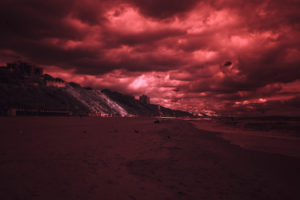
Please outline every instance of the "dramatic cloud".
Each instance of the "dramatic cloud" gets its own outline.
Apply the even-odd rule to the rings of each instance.
[[[175,108],[198,112],[212,112],[232,114],[236,113],[241,114],[299,114],[300,62],[300,0],[274,1],[258,1],[188,0],[184,1],[174,0],[69,0],[62,1],[56,0],[49,1],[27,0],[1,0],[0,5],[0,63],[21,59],[43,66],[48,73],[73,81],[98,88],[109,88],[135,95],[146,94],[152,97],[152,102]]]

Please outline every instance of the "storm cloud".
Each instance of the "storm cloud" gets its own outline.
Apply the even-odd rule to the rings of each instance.
[[[73,81],[98,88],[110,88],[134,95],[146,94],[152,97],[152,103],[158,103],[173,108],[197,112],[236,113],[261,113],[266,114],[283,113],[282,109],[291,114],[299,114],[300,70],[300,0],[274,1],[257,1],[189,0],[184,1],[158,0],[64,0],[41,1],[35,0],[1,0],[0,5],[0,62],[5,63],[21,59],[42,66],[49,73]]]

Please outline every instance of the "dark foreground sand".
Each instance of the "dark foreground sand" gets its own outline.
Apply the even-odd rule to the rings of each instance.
[[[217,133],[196,129],[190,122],[178,120],[166,120],[157,124],[153,123],[155,119],[110,119],[47,117],[41,118],[33,117],[0,118],[0,199],[52,199],[120,199],[124,200],[147,199],[151,200],[160,199],[196,199],[300,199],[300,158],[296,157],[246,149],[222,139]]]

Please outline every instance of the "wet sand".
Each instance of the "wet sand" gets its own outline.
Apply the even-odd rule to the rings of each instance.
[[[275,152],[264,152],[257,149],[244,148],[220,137],[218,131],[209,130],[200,124],[196,125],[190,122],[181,120],[164,120],[154,124],[155,119],[111,118],[43,117],[17,117],[15,118],[0,118],[0,199],[126,199],[165,199],[279,199],[300,199],[299,189],[300,181],[300,160],[298,156],[280,154]]]
[[[246,149],[264,152],[273,153],[300,158],[300,136],[299,138],[300,130],[298,130],[291,132],[283,129],[281,130],[268,130],[270,131],[262,130],[248,130],[242,127],[235,125],[229,124],[229,125],[219,120],[191,120],[191,122],[196,128],[216,133],[220,137],[234,144]],[[261,124],[265,124],[262,121]]]

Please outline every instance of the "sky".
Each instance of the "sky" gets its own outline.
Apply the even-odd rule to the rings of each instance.
[[[46,1],[34,0],[0,0],[0,64],[17,60],[27,61],[43,67],[45,72],[65,80],[100,89],[105,88],[136,96],[145,94],[151,97],[151,102],[175,109],[179,109],[197,113],[211,113],[236,115],[300,115],[300,0],[258,0],[246,1],[224,0],[66,0],[51,0]]]

